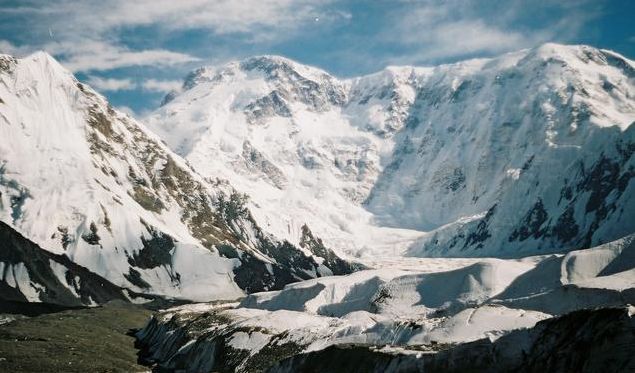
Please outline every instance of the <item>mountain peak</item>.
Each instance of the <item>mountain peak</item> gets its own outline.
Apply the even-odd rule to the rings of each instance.
[[[44,51],[38,51],[20,59],[10,55],[0,55],[0,71],[11,72],[15,69],[21,70],[20,76],[22,80],[30,80],[36,82],[52,81],[61,82],[75,82],[75,77],[52,56],[48,53]]]
[[[261,55],[252,57],[242,60],[239,64],[241,69],[248,71],[259,70],[269,75],[283,73],[289,73],[292,71],[309,78],[317,78],[331,75],[319,68],[303,64],[282,56],[276,55]]]
[[[288,58],[280,55],[266,54],[263,55],[257,55],[246,58],[241,61],[243,63],[254,62],[252,63],[273,64],[286,64],[290,65],[298,63]]]
[[[38,60],[53,61],[57,62],[55,58],[47,52],[43,50],[39,50],[32,53],[25,58],[27,59]]]
[[[619,68],[633,68],[633,63],[623,56],[610,50],[601,49],[586,45],[567,45],[549,42],[527,50],[525,59],[536,59],[544,61],[561,61],[579,67],[578,63],[587,64],[592,63],[598,65],[612,65]]]
[[[61,73],[63,73],[66,75],[71,75],[66,68],[62,66],[58,60],[46,51],[41,50],[33,53],[21,59],[22,61],[26,61],[38,64],[45,67],[54,69]]]

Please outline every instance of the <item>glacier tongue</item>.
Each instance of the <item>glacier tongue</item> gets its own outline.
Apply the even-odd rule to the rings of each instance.
[[[296,243],[302,226],[306,223],[327,245],[356,256],[393,255],[438,256],[517,256],[565,251],[617,239],[635,230],[633,178],[635,140],[634,63],[615,53],[584,46],[546,45],[489,59],[473,60],[430,68],[392,67],[375,74],[341,81],[320,70],[276,56],[261,56],[221,66],[201,68],[189,76],[181,92],[147,118],[147,125],[204,175],[225,177],[240,191],[250,194],[253,216],[267,231]]]

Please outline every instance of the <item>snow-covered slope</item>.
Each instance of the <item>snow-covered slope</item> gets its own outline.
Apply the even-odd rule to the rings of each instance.
[[[434,351],[451,345],[486,338],[492,341],[515,329],[531,327],[539,321],[576,310],[601,307],[624,307],[635,302],[635,236],[631,236],[597,247],[568,253],[518,259],[473,259],[469,261],[453,261],[454,269],[438,270],[436,259],[425,259],[418,270],[365,270],[350,275],[310,280],[288,285],[281,291],[250,294],[241,303],[187,305],[168,310],[155,316],[139,334],[140,340],[146,347],[147,358],[168,369],[186,368],[190,371],[232,370],[241,371],[263,370],[277,360],[305,352],[321,350],[332,345],[352,344],[379,346],[397,346],[418,351]]]
[[[196,300],[233,299],[247,292],[278,288],[289,282],[325,275],[350,272],[352,268],[323,246],[307,227],[304,231],[303,248],[299,248],[265,233],[257,226],[244,202],[246,197],[236,192],[224,181],[214,178],[203,179],[182,159],[171,151],[154,135],[133,119],[116,111],[98,94],[75,78],[46,53],[38,53],[23,59],[0,55],[0,220],[45,250],[64,256],[120,287],[140,292]],[[8,283],[8,272],[21,263],[2,263],[0,277]],[[47,289],[35,287],[29,301],[45,300]],[[22,289],[32,288],[28,271],[20,277],[26,283],[15,285]],[[64,284],[65,269],[61,268],[58,275]],[[16,249],[2,241],[2,250]]]
[[[635,131],[635,64],[616,53],[587,47],[549,44],[491,59],[473,60],[430,68],[392,67],[372,75],[341,81],[320,70],[276,56],[256,57],[218,67],[204,67],[192,73],[185,81],[182,92],[169,94],[164,105],[147,119],[148,126],[204,175],[226,177],[237,189],[250,195],[255,219],[267,230],[296,243],[305,222],[328,245],[356,255],[477,256],[517,256],[571,250],[613,240],[635,231],[634,169]]]
[[[635,72],[633,63],[613,53],[582,46],[571,47],[549,44],[537,48],[492,59],[439,67],[419,89],[419,97],[411,112],[412,123],[398,135],[398,148],[368,201],[369,210],[382,214],[387,224],[414,227],[433,231],[410,248],[413,255],[476,255],[517,256],[521,253],[543,253],[587,247],[619,238],[635,231],[635,185],[633,181],[635,162]]]
[[[362,206],[380,173],[382,154],[390,155],[392,145],[377,134],[362,127],[363,121],[355,107],[348,116],[342,109],[348,102],[352,82],[342,82],[322,71],[301,65],[282,57],[266,56],[253,58],[219,67],[204,67],[192,73],[184,82],[184,90],[147,119],[147,125],[203,175],[227,178],[239,190],[249,195],[255,218],[265,229],[292,242],[299,242],[302,227],[306,222],[330,247],[359,249],[381,246],[389,252],[403,252],[408,242],[420,236],[420,232],[377,227],[372,223],[373,215]],[[375,90],[383,89],[381,85],[408,73],[404,70],[389,70],[365,84],[376,84]],[[405,100],[412,99],[412,88],[403,86],[408,96]]]

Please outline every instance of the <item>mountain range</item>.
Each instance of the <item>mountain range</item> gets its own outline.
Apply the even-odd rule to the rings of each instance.
[[[298,244],[302,227],[307,224],[328,246],[352,256],[393,256],[516,257],[586,248],[616,239],[635,231],[633,179],[635,139],[634,64],[616,53],[584,46],[544,45],[490,59],[473,60],[430,68],[391,67],[370,76],[340,80],[323,71],[276,56],[256,57],[218,67],[203,67],[188,75],[181,91],[169,94],[160,108],[147,119],[147,126],[205,177],[219,176],[250,196],[254,218],[275,235]]]
[[[4,245],[1,275],[4,287],[14,300],[87,304],[100,303],[80,271],[112,286],[113,293],[140,302],[154,296],[192,300],[233,299],[255,291],[277,290],[289,283],[317,277],[350,273],[381,260],[411,256],[514,258],[583,249],[609,242],[635,232],[635,126],[635,64],[614,52],[587,47],[548,44],[490,59],[480,59],[433,67],[390,67],[375,74],[341,80],[319,69],[276,56],[262,56],[195,70],[186,77],[181,90],[168,94],[160,107],[141,122],[114,109],[102,96],[76,78],[45,52],[18,59],[5,55],[0,57],[0,212],[2,231],[38,254],[25,256],[21,245]]]

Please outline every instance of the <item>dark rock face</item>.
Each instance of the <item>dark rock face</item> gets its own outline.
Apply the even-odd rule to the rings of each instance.
[[[0,71],[11,73],[17,64],[17,62],[16,58],[6,55],[2,55],[4,56],[0,56]]]
[[[461,169],[454,169],[453,173],[448,179],[447,189],[453,192],[455,192],[460,189],[465,187],[465,176],[462,171]]]
[[[0,301],[28,302],[24,287],[30,285],[23,283],[16,284],[8,278],[15,278],[15,269],[18,265],[22,270],[27,272],[31,284],[35,284],[39,296],[39,300],[46,303],[64,306],[77,306],[103,303],[115,299],[129,301],[122,289],[114,285],[103,278],[72,262],[65,255],[57,255],[44,250],[18,233],[5,223],[0,222],[0,260],[3,270],[0,274]],[[62,268],[65,272],[63,279],[58,276],[52,266]]]
[[[91,245],[99,245],[100,238],[98,234],[97,233],[97,227],[95,223],[91,222],[89,229],[91,230],[82,235],[82,239]]]
[[[272,91],[267,95],[262,97],[247,105],[244,110],[245,114],[250,122],[251,123],[255,123],[260,119],[278,116],[287,118],[291,117],[291,112],[284,96],[278,91]]]
[[[23,212],[22,209],[27,198],[32,198],[28,189],[6,175],[6,164],[0,161],[0,186],[7,188],[10,198],[9,197],[11,212],[11,216],[14,223],[21,218]],[[0,201],[0,208],[3,208],[1,199]]]
[[[322,241],[319,237],[315,237],[307,225],[306,224],[302,226],[302,235],[300,243],[300,247],[307,249],[315,255],[324,259],[324,265],[328,267],[332,271],[334,275],[339,275],[348,274],[365,268],[364,266],[358,263],[353,263],[340,258],[331,250],[325,247]]]
[[[241,262],[234,270],[234,279],[240,288],[248,293],[282,289],[286,284],[333,273],[342,274],[347,274],[362,268],[335,256],[334,252],[323,247],[312,252],[316,256],[324,259],[324,263],[320,264],[315,258],[309,256],[287,241],[278,242],[258,227],[246,206],[246,196],[236,193],[227,196],[221,195],[215,207],[218,214],[220,227],[233,234],[239,241],[229,240],[213,247],[223,256],[230,258],[238,258]],[[247,248],[243,243],[247,236],[243,222],[252,222],[252,231],[255,239],[253,243],[260,255]],[[263,261],[262,254],[273,260],[270,262]]]
[[[475,244],[477,248],[481,248],[484,241],[485,241],[492,236],[488,229],[488,223],[491,218],[495,212],[497,206],[495,203],[488,211],[484,219],[480,220],[477,225],[476,229],[468,235],[464,245],[464,248]]]
[[[577,236],[579,231],[579,227],[575,220],[573,215],[574,211],[571,207],[565,210],[560,216],[555,224],[552,229],[552,234],[559,240],[563,242],[568,242]]]
[[[532,208],[524,217],[521,221],[519,227],[513,232],[509,238],[509,242],[517,240],[523,241],[530,237],[539,238],[544,234],[544,230],[540,229],[547,219],[548,218],[548,214],[544,207],[542,200],[539,198]]]
[[[246,167],[253,172],[261,175],[270,180],[273,185],[280,189],[282,189],[288,182],[283,172],[272,162],[267,159],[266,156],[253,146],[249,141],[245,140],[243,143],[243,151],[242,155]]]
[[[240,68],[246,71],[252,71],[257,70],[263,72],[267,80],[277,82],[278,88],[276,95],[293,98],[294,101],[298,101],[303,103],[313,110],[318,112],[326,110],[329,105],[342,106],[346,100],[346,95],[343,89],[333,78],[326,74],[319,77],[318,81],[310,79],[300,74],[291,63],[280,58],[263,56],[264,57],[255,57],[241,62]],[[274,102],[273,97],[271,102]]]
[[[142,236],[141,239],[144,247],[128,259],[129,264],[136,267],[144,269],[149,269],[161,266],[169,266],[172,261],[170,251],[174,249],[175,240],[170,236],[164,233],[160,232],[149,226],[145,226],[151,237],[148,239]]]
[[[320,351],[297,355],[282,361],[271,368],[267,372],[380,372],[570,372],[623,372],[635,370],[635,318],[627,308],[606,308],[602,309],[576,311],[560,317],[539,322],[534,328],[515,331],[493,342],[485,339],[459,345],[455,347],[437,346],[443,350],[435,353],[425,353],[421,355],[383,352],[367,346],[358,345],[346,346],[332,346]],[[434,351],[434,346],[428,346],[430,350]]]
[[[128,258],[128,262],[131,266],[128,273],[125,276],[131,283],[145,290],[150,287],[146,281],[142,279],[141,275],[136,268],[143,269],[149,269],[164,266],[173,284],[177,286],[180,282],[180,274],[172,269],[172,251],[175,247],[175,240],[170,236],[162,232],[158,231],[145,223],[148,233],[150,234],[150,238],[141,237],[143,248]]]

